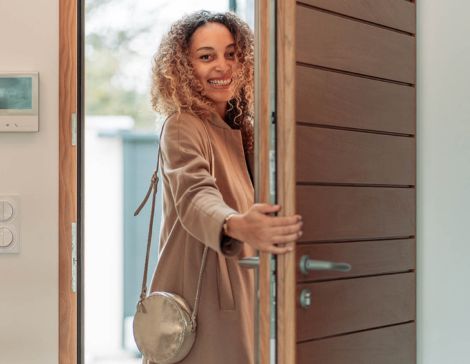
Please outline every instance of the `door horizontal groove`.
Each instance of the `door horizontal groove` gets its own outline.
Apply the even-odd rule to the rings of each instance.
[[[326,278],[322,279],[317,279],[305,280],[297,281],[297,284],[301,285],[305,284],[318,283],[334,281],[342,281],[356,279],[375,277],[387,276],[400,274],[413,273],[415,272],[415,269],[408,269],[406,270],[396,271],[371,274],[354,275],[345,277]]]
[[[416,235],[409,235],[405,236],[397,236],[379,237],[375,237],[359,238],[337,239],[329,239],[315,240],[309,241],[297,242],[296,245],[322,244],[335,243],[350,243],[357,242],[372,241],[393,240],[397,240],[414,239]]]
[[[297,341],[297,344],[305,343],[322,340],[337,337],[349,335],[364,332],[382,329],[396,326],[410,324],[415,322],[415,320],[410,320],[408,321],[400,322],[387,325],[379,326],[365,329],[361,330],[352,331],[328,336],[321,337],[313,339]]]
[[[341,183],[329,182],[325,182],[307,181],[309,182],[301,181],[303,182],[296,181],[296,186],[318,186],[341,187],[365,187],[370,188],[368,187],[385,188],[415,188],[415,185],[400,185],[380,184],[357,183]]]
[[[356,128],[341,126],[329,125],[318,123],[313,123],[302,121],[296,121],[296,124],[301,126],[321,128],[341,130],[347,131],[376,134],[393,136],[402,137],[414,138],[416,136],[413,134],[400,133],[396,132],[384,131],[368,129],[364,129]]]
[[[415,87],[415,84],[401,81],[374,76],[339,69],[319,65],[296,61],[296,65],[311,68],[319,69],[331,72],[344,74],[352,76],[370,79],[382,82],[391,83],[411,87]]]
[[[369,21],[340,13],[327,9],[326,9],[309,4],[306,4],[300,1],[296,1],[298,6],[307,8],[312,10],[316,10],[322,12],[335,16],[341,17],[349,20],[359,22],[371,26],[380,28],[394,32],[404,35],[415,37],[415,34],[391,27],[382,24]]]
[[[298,242],[295,244],[300,245],[311,245],[330,244],[332,243],[343,244],[361,242],[377,242],[395,240],[407,240],[412,239],[415,237],[413,236],[407,236],[405,237],[396,237],[392,239],[388,238],[373,238],[361,239],[351,240],[347,239],[341,240],[334,240],[336,241],[330,240],[328,241],[326,240],[310,242]]]

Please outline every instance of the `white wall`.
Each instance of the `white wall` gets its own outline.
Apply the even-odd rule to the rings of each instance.
[[[0,364],[58,364],[58,0],[0,0],[0,71],[38,71],[40,75],[40,133],[0,134],[0,194],[16,193],[20,195],[21,209],[21,250],[19,254],[0,255]]]
[[[469,2],[456,0],[436,1],[418,1],[418,49],[417,53],[418,69],[417,83],[418,111],[418,178],[417,182],[418,222],[418,364],[455,364],[468,363],[470,359],[470,263],[470,51],[470,40]]]

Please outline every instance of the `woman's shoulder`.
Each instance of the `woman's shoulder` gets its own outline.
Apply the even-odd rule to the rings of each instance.
[[[163,127],[164,129],[161,138],[162,144],[166,144],[168,146],[175,144],[179,145],[182,142],[189,142],[193,144],[205,144],[207,138],[202,119],[195,115],[187,112],[181,112],[179,113],[174,113],[167,118]]]
[[[187,112],[181,112],[179,113],[174,113],[167,118],[166,122],[167,126],[164,128],[179,128],[181,127],[196,128],[200,129],[204,126],[202,124],[203,120],[194,114]]]

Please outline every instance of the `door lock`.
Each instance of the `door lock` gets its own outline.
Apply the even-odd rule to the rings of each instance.
[[[301,293],[300,294],[300,304],[302,308],[306,309],[310,307],[312,302],[312,293],[310,289],[302,289]]]

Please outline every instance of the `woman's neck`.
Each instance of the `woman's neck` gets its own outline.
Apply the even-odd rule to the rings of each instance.
[[[227,107],[227,102],[223,103],[217,103],[215,106],[216,111],[218,115],[223,119],[221,120],[225,120],[226,109]]]

